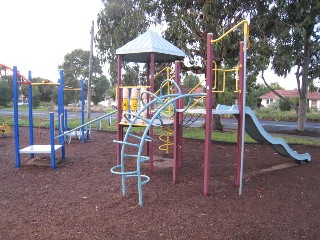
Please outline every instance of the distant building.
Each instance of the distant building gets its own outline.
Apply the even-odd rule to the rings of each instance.
[[[316,92],[308,92],[307,95],[307,99],[309,108],[314,109],[318,109],[316,110],[320,111],[320,92],[318,91]],[[272,92],[271,91],[265,94],[260,97],[262,106],[267,107],[268,107],[275,103],[279,98],[279,97]],[[274,90],[282,96],[284,97],[293,98],[299,98],[299,94],[297,89],[293,90]]]

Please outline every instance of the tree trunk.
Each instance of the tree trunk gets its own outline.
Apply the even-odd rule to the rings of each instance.
[[[298,85],[299,92],[300,96],[298,112],[298,116],[297,129],[299,131],[304,131],[307,118],[306,116],[307,110],[308,105],[307,104],[308,81],[308,70],[310,59],[310,54],[308,38],[305,38],[304,45],[304,50],[302,68],[302,78],[301,87]],[[297,78],[299,77],[298,75]]]
[[[306,116],[307,103],[306,99],[302,100],[301,98],[299,102],[298,115],[297,130],[302,131],[306,130],[305,129],[305,124],[307,119]]]

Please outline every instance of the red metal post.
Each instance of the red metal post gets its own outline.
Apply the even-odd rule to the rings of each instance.
[[[209,194],[209,187],[210,173],[211,149],[212,115],[212,82],[213,60],[213,46],[211,43],[212,37],[213,39],[213,35],[214,34],[210,33],[207,36],[207,56],[206,79],[206,104],[205,127],[205,137],[204,170],[204,187],[203,194],[206,196],[210,195]]]

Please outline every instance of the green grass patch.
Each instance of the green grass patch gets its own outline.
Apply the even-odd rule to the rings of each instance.
[[[278,134],[271,134],[273,137],[282,138],[289,144],[296,144],[311,145],[320,146],[320,139],[294,136]],[[229,131],[219,132],[213,131],[211,139],[215,141],[237,143],[237,131]],[[200,139],[205,139],[205,132],[203,128],[184,128],[183,133],[183,138]],[[99,122],[94,123],[91,125],[93,129],[99,129],[106,131],[111,131],[115,132],[117,129],[116,124],[116,120],[114,119],[110,126],[108,118],[106,118],[101,121],[101,125]],[[34,117],[34,127],[50,128],[49,118],[44,118]],[[81,125],[81,119],[68,119],[68,128],[72,129]],[[0,124],[5,123],[9,125],[13,126],[13,118],[8,116],[0,116]],[[29,126],[28,117],[19,116],[19,126]],[[154,127],[154,134],[159,136],[160,135],[165,134],[165,131],[159,127]],[[257,142],[246,134],[245,137],[245,143],[252,143]],[[144,131],[145,127],[135,127],[132,132],[141,133]],[[55,127],[57,128],[58,121],[55,118]],[[87,123],[90,120],[86,120]],[[126,128],[123,130],[126,131]]]

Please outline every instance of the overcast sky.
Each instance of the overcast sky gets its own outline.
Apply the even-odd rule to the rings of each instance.
[[[6,64],[10,67],[17,66],[21,73],[27,76],[28,71],[32,70],[32,76],[46,78],[55,81],[59,78],[58,71],[58,65],[62,64],[66,54],[71,52],[75,49],[79,48],[90,51],[90,31],[93,19],[96,23],[98,13],[103,6],[100,0],[1,0],[0,23],[1,36],[0,45],[0,63]],[[95,32],[97,27],[95,22]]]
[[[103,6],[100,0],[2,0],[0,5],[1,9],[0,16],[1,30],[0,53],[0,62],[9,66],[17,66],[21,73],[26,76],[30,69],[33,77],[39,77],[49,79],[55,82],[59,77],[57,67],[62,64],[66,54],[71,52],[75,49],[79,48],[90,51],[90,30],[93,19],[95,22],[95,34],[97,30],[96,21],[97,15]],[[296,81],[293,73],[285,80],[266,72],[265,77],[269,83],[277,81],[282,86],[288,89],[292,89],[296,88]],[[96,50],[94,54],[96,57]]]

